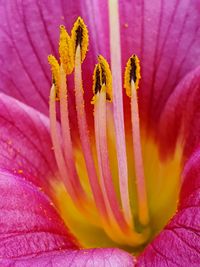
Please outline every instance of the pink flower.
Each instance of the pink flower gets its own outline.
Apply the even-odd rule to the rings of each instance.
[[[199,31],[200,23],[200,1],[141,1],[53,1],[6,1],[2,0],[0,6],[1,24],[0,63],[1,61],[0,136],[0,266],[7,266],[200,266],[200,260],[200,193],[200,155],[199,151],[200,127],[199,115],[200,67]],[[67,57],[61,55],[61,65],[53,73],[54,82],[52,87],[50,68],[47,59],[48,54],[52,54],[58,59],[59,25],[64,25],[70,34],[72,27],[74,34],[67,44],[73,48],[61,50],[61,54],[70,51]],[[137,92],[135,79],[139,77],[139,66],[133,53],[139,56],[141,67],[141,77]],[[88,28],[89,36],[89,50],[82,64],[84,49],[87,50],[87,29],[83,26],[84,21]],[[72,69],[66,73],[65,65],[62,60],[71,57]],[[122,84],[126,66],[126,91]],[[55,92],[59,89],[57,93],[60,101],[55,102]],[[62,28],[63,39],[67,39],[65,30]],[[112,75],[107,64],[106,60],[110,63]],[[139,104],[139,115],[138,112],[137,93]],[[73,28],[76,19],[78,24]]]

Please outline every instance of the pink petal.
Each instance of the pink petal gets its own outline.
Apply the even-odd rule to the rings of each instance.
[[[136,266],[180,266],[184,267],[189,266],[200,266],[200,241],[199,243],[200,235],[200,165],[200,150],[197,150],[191,157],[186,164],[183,173],[183,179],[184,181],[181,192],[180,204],[177,213],[165,228],[145,250],[143,254],[139,258]]]
[[[160,118],[160,123],[157,132],[158,132],[158,136],[157,140],[159,140],[162,155],[166,157],[170,153],[175,149],[175,145],[180,135],[183,140],[184,150],[184,159],[188,158],[194,151],[199,145],[200,139],[200,134],[199,136],[200,128],[200,104],[200,66],[194,70],[186,75],[184,79],[179,83],[170,96],[163,110],[162,114]]]
[[[122,40],[123,62],[124,67],[127,60],[127,57],[134,53],[138,54],[141,61],[142,69],[142,76],[140,90],[140,99],[141,115],[146,124],[149,123],[151,127],[157,128],[157,123],[161,112],[168,98],[172,93],[176,86],[185,75],[199,65],[200,59],[200,51],[199,47],[200,43],[200,22],[199,18],[200,12],[200,1],[189,1],[191,0],[182,1],[174,0],[170,1],[166,0],[160,1],[161,0],[147,1],[138,0],[132,1],[124,0],[120,2]]]
[[[55,162],[49,130],[49,122],[47,118],[37,111],[14,99],[1,93],[0,96],[0,132],[1,130],[0,139],[0,167],[9,170],[10,172],[17,173],[23,176],[25,175],[28,179],[39,186],[44,188],[47,190],[52,179],[56,179],[56,175],[57,167]]]
[[[51,267],[81,267],[93,267],[98,266],[111,267],[109,266],[118,267],[130,267],[134,266],[134,260],[132,256],[125,252],[118,249],[92,249],[90,250],[76,250],[72,251],[72,250],[65,251],[65,250],[58,252],[46,253],[39,256],[26,258],[27,259],[4,260],[0,261],[4,267],[12,266],[21,267],[33,267],[31,266],[38,267],[42,266]]]
[[[0,61],[3,66],[0,72],[1,78],[0,87],[4,92],[41,111],[47,113],[48,111],[48,100],[51,81],[51,77],[50,68],[47,61],[47,56],[52,53],[57,56],[59,33],[59,25],[64,24],[69,32],[78,16],[82,16],[89,28],[91,40],[89,52],[86,60],[84,64],[84,70],[83,75],[85,82],[86,94],[89,98],[89,104],[92,96],[92,75],[94,66],[96,62],[96,58],[99,53],[103,53],[105,57],[108,56],[108,49],[109,45],[105,36],[108,35],[104,25],[106,24],[106,12],[105,1],[90,2],[89,0],[85,1],[61,1],[63,0],[43,1],[10,1],[2,0],[0,8],[1,27],[0,36],[1,41],[0,46]],[[88,105],[92,110],[92,105]],[[73,92],[73,85],[71,89]],[[72,98],[69,100],[73,102]]]
[[[56,212],[52,204],[45,194],[32,184],[25,179],[21,177],[7,173],[3,171],[0,171],[0,226],[0,258],[6,259],[22,257],[32,255],[38,255],[44,252],[55,251],[62,249],[77,249],[77,245],[75,239],[70,235],[61,219]]]

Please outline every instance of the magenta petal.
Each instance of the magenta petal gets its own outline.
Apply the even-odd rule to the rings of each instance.
[[[6,169],[11,172],[18,173],[26,176],[30,180],[39,186],[48,188],[50,180],[55,178],[57,169],[52,148],[52,145],[49,130],[49,122],[47,118],[37,111],[6,95],[0,93],[0,129],[1,133],[0,138],[0,167]]]
[[[130,267],[134,266],[134,260],[132,256],[125,252],[118,249],[92,249],[90,250],[72,250],[48,253],[45,253],[42,255],[25,259],[7,260],[0,261],[0,265],[2,263],[4,267],[12,266],[19,267],[39,267],[43,266],[50,267],[91,267],[101,266],[108,267],[112,266],[115,267]]]
[[[107,33],[104,26],[106,22],[106,12],[105,1],[96,1],[91,3],[90,1],[68,1],[56,0],[50,1],[46,0],[42,1],[34,1],[30,0],[26,1],[10,1],[2,0],[0,7],[0,16],[1,20],[0,29],[0,60],[2,67],[0,71],[1,80],[0,81],[0,88],[4,92],[47,114],[48,110],[48,100],[51,81],[51,77],[50,68],[47,61],[47,56],[51,53],[57,56],[59,33],[59,25],[64,24],[69,32],[78,16],[82,16],[89,28],[91,40],[89,53],[84,65],[84,71],[83,75],[86,82],[86,87],[90,89],[85,91],[89,93],[91,100],[92,90],[91,84],[93,70],[97,54],[103,52],[106,57],[108,54],[108,44],[105,37]],[[95,16],[95,10],[99,16]]]
[[[4,172],[0,171],[0,229],[0,258],[6,259],[22,257],[32,255],[37,255],[41,253],[63,249],[76,249],[77,247],[76,242],[67,230],[64,224],[56,212],[52,204],[45,194],[32,184],[20,177]]]
[[[200,266],[200,245],[199,241],[200,235],[200,228],[199,224],[200,216],[200,208],[196,206],[192,206],[186,208],[178,213],[172,220],[168,225],[159,235],[145,250],[143,254],[139,257],[137,266],[152,266],[150,267],[159,266],[184,266],[182,267],[191,266]],[[200,205],[200,200],[197,204]]]
[[[156,0],[152,1],[144,0],[145,1],[137,0],[132,1],[126,0],[120,1],[122,41],[123,66],[127,60],[127,57],[134,53],[138,54],[141,61],[142,73],[140,96],[141,112],[142,117],[145,121],[150,120],[151,127],[156,126],[160,114],[165,103],[175,87],[185,75],[199,65],[200,59],[200,51],[199,47],[200,43],[200,22],[199,18],[200,12],[200,0],[194,1],[187,0],[183,1],[171,0]]]
[[[194,70],[186,75],[184,79],[179,83],[170,96],[165,106],[161,115],[158,130],[157,129],[158,136],[157,140],[159,140],[162,154],[166,156],[168,153],[173,152],[176,143],[180,135],[184,142],[184,159],[188,158],[194,151],[199,144],[200,140],[199,132],[200,132],[200,71],[200,66]]]
[[[191,266],[200,266],[200,192],[200,150],[197,150],[191,157],[185,165],[182,177],[184,181],[181,191],[179,208],[177,213],[165,228],[145,250],[143,254],[139,257],[137,266],[180,266],[184,267]]]

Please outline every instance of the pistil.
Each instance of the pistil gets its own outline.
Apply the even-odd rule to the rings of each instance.
[[[110,37],[110,44],[111,64],[111,68],[113,80],[113,112],[115,128],[115,131],[117,147],[116,147],[118,163],[119,181],[120,193],[122,205],[127,221],[131,224],[132,220],[132,216],[129,198],[128,174],[127,159],[126,150],[125,135],[123,111],[122,86],[121,62],[120,37],[118,5],[118,1],[114,0],[109,0],[109,15]]]

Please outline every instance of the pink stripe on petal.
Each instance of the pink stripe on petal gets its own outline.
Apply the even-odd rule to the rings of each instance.
[[[0,226],[0,258],[6,259],[22,257],[32,255],[37,255],[43,252],[48,252],[53,250],[68,249],[75,249],[78,247],[76,241],[69,233],[64,224],[58,215],[50,201],[43,192],[39,191],[39,189],[21,177],[1,171],[0,172]]]

